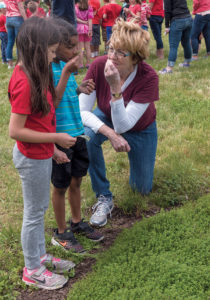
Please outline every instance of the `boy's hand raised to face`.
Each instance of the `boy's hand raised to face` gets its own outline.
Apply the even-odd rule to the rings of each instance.
[[[69,72],[67,73],[72,73],[77,71],[79,66],[79,55],[78,55],[74,57],[67,62],[64,68],[65,68],[65,71]]]
[[[89,95],[90,94],[95,90],[95,84],[93,80],[94,79],[87,79],[89,80],[84,80],[78,88],[79,92],[80,93],[84,93]]]

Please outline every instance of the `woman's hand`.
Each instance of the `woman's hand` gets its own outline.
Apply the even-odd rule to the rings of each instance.
[[[95,89],[95,84],[93,80],[94,79],[90,79],[83,81],[79,87],[78,88],[79,93],[83,93],[88,95],[92,93]]]
[[[66,152],[65,154],[62,150],[61,152],[55,145],[53,159],[55,160],[57,164],[61,164],[65,163],[70,162],[69,158],[67,157]]]
[[[106,79],[110,86],[111,92],[113,94],[122,92],[121,91],[120,76],[119,72],[112,62],[112,61],[108,59],[105,66],[104,70],[104,74]]]
[[[110,141],[112,145],[116,152],[128,152],[130,151],[130,147],[128,143],[122,136],[118,134],[115,134],[110,137],[109,138]]]
[[[77,139],[73,137],[72,138],[69,134],[65,133],[58,133],[57,132],[56,137],[55,143],[59,145],[64,148],[68,148],[67,149],[75,145]]]

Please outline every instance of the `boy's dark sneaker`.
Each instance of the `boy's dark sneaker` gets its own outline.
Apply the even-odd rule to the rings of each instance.
[[[75,224],[70,221],[70,228],[73,233],[85,235],[88,239],[90,239],[95,242],[98,242],[103,240],[104,238],[104,236],[98,231],[92,228],[88,223],[89,222],[84,222],[84,220],[83,218],[80,222]]]
[[[65,250],[72,250],[77,253],[84,253],[85,251],[81,244],[79,244],[79,243],[74,236],[73,231],[72,233],[70,229],[66,229],[64,233],[58,233],[58,229],[54,229],[54,234],[51,240],[51,243],[55,246],[59,246],[63,248]]]

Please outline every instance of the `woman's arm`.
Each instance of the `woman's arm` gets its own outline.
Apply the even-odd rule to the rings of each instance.
[[[135,125],[140,119],[148,107],[150,103],[136,103],[131,100],[125,108],[123,97],[117,101],[113,102],[111,100],[111,115],[114,128],[115,132],[119,134],[126,132],[135,126]]]
[[[24,142],[31,143],[56,143],[63,147],[64,148],[68,148],[74,145],[77,139],[72,137],[66,133],[49,133],[36,131],[25,127],[25,124],[27,119],[27,115],[12,113],[11,112],[9,127],[9,136],[13,139]]]

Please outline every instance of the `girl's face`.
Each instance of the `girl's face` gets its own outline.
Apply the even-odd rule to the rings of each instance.
[[[59,44],[55,44],[53,45],[48,47],[48,63],[50,64],[56,56],[56,51],[58,47]]]
[[[130,5],[135,5],[136,4],[136,0],[129,0]]]
[[[78,36],[72,36],[69,42],[68,46],[65,44],[60,44],[58,47],[56,52],[57,58],[65,62],[67,62],[73,57],[78,54]]]

